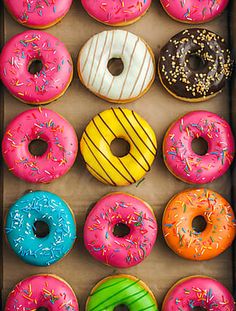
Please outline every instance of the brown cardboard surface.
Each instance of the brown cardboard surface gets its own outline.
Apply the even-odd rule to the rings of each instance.
[[[28,184],[16,178],[4,167],[3,199],[4,215],[8,210],[10,205],[28,189],[37,190],[41,189],[53,192],[65,199],[75,213],[78,229],[78,239],[71,253],[58,263],[52,266],[41,268],[28,265],[24,263],[3,242],[3,295],[4,299],[13,286],[22,279],[30,275],[40,273],[56,273],[70,283],[77,295],[82,311],[87,295],[97,281],[113,273],[122,272],[135,275],[147,283],[153,291],[160,305],[164,295],[174,282],[183,277],[194,274],[205,274],[216,278],[232,290],[232,249],[228,250],[217,258],[207,262],[199,262],[187,261],[177,256],[166,246],[161,233],[161,219],[164,208],[169,199],[177,192],[190,187],[190,186],[174,178],[168,171],[163,162],[161,152],[161,145],[164,134],[171,122],[188,111],[203,109],[213,111],[228,119],[229,115],[228,94],[227,90],[213,99],[203,103],[194,104],[186,103],[176,100],[166,92],[157,79],[147,94],[136,102],[122,106],[136,111],[148,121],[155,131],[158,141],[158,155],[152,167],[151,172],[146,175],[144,180],[139,186],[135,184],[128,187],[116,188],[102,184],[89,174],[80,154],[74,166],[67,175],[48,185],[40,185]],[[100,197],[112,191],[118,190],[133,194],[147,201],[153,208],[159,224],[159,232],[157,241],[150,256],[138,266],[124,270],[114,269],[97,262],[88,254],[83,244],[82,234],[83,226],[87,211]],[[80,138],[86,125],[95,114],[116,105],[108,103],[96,97],[81,85],[75,71],[73,82],[64,96],[46,107],[60,113],[71,122]],[[94,34],[111,28],[97,22],[90,18],[82,8],[80,1],[76,0],[67,16],[63,19],[61,23],[47,30],[65,43],[71,53],[75,66],[78,53],[83,44]],[[165,44],[171,36],[181,30],[192,26],[173,21],[165,14],[158,1],[154,0],[149,12],[138,22],[124,28],[140,36],[148,42],[157,57],[161,46]],[[4,126],[20,112],[32,108],[15,99],[4,90]],[[217,191],[230,200],[230,175],[228,173],[207,187]],[[221,17],[210,23],[200,26],[214,31],[227,38],[227,15],[225,12]],[[13,21],[6,12],[4,26],[6,40],[15,34],[26,29]]]

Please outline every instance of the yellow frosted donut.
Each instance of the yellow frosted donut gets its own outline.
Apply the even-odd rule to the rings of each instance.
[[[155,134],[153,130],[145,120],[132,110],[119,108],[113,109],[103,111],[94,117],[87,126],[82,136],[80,144],[81,152],[86,163],[87,168],[92,175],[105,184],[110,184],[114,186],[125,186],[136,182],[142,178],[149,170],[155,158],[157,149],[157,143]],[[112,142],[117,138],[121,138],[128,142],[130,146],[129,153],[122,157],[118,157],[113,154],[110,147]]]

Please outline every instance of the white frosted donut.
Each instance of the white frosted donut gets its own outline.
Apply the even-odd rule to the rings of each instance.
[[[81,50],[78,59],[78,74],[83,84],[91,91],[100,97],[111,102],[120,103],[130,102],[140,97],[147,92],[154,80],[155,76],[155,59],[152,50],[142,39],[130,32],[122,30],[113,30],[99,33],[90,38]],[[108,69],[108,61],[115,58],[117,58],[122,60],[124,67],[122,72],[117,76],[113,76]]]

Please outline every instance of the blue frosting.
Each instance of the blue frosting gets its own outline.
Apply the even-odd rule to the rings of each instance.
[[[71,249],[76,238],[76,226],[72,212],[66,203],[59,197],[53,193],[42,191],[37,191],[28,193],[20,198],[14,205],[12,205],[7,215],[5,229],[6,235],[9,243],[14,252],[24,261],[30,264],[38,266],[48,266],[58,261]],[[34,229],[34,225],[36,221],[42,221],[48,224],[49,229],[49,233],[46,237],[40,238],[35,236]]]

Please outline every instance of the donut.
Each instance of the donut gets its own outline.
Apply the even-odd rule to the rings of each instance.
[[[111,276],[105,278],[98,283],[96,285],[92,290],[87,300],[85,311],[112,310],[117,310],[117,307],[123,307],[124,310],[135,311],[139,310],[158,311],[157,303],[155,298],[149,287],[142,281],[134,276],[123,274],[120,274]]]
[[[164,212],[162,224],[163,234],[167,244],[175,253],[184,258],[198,261],[211,259],[219,255],[227,249],[232,243],[236,235],[236,222],[233,210],[229,203],[219,194],[211,190],[205,189],[190,189],[181,192],[174,196],[169,202]],[[198,221],[198,226],[201,225],[201,228],[195,228],[194,220]]]
[[[184,30],[172,37],[164,47],[160,50],[158,70],[160,80],[165,89],[172,95],[178,99],[189,102],[201,102],[209,99],[221,92],[232,72],[233,62],[230,52],[223,38],[216,34],[205,29],[193,28]]]
[[[72,211],[66,203],[59,197],[52,193],[44,191],[31,191],[20,198],[12,205],[7,214],[5,224],[5,232],[7,240],[11,248],[20,259],[29,264],[37,266],[48,266],[60,260],[72,249],[76,236],[76,228],[75,219]],[[37,235],[37,231],[36,224],[41,222],[47,225],[48,231],[41,235]]]
[[[133,0],[126,0],[116,1],[110,0],[106,1],[100,0],[81,0],[82,4],[87,13],[96,20],[104,24],[112,26],[124,26],[129,25],[139,20],[146,13],[150,6],[152,1],[150,0],[139,0],[141,1]]]
[[[6,302],[5,311],[22,310],[40,310],[46,310],[55,311],[59,310],[64,311],[79,311],[78,301],[75,294],[69,284],[59,277],[55,275],[49,274],[38,274],[29,277],[23,280],[16,285],[9,295]]]
[[[216,179],[223,175],[229,168],[233,160],[235,151],[234,138],[230,126],[226,121],[216,114],[206,111],[194,111],[186,114],[180,118],[170,126],[164,138],[163,147],[164,160],[167,167],[174,176],[183,181],[190,184],[201,184],[213,182]],[[203,155],[199,155],[194,152],[191,145],[194,140],[200,138],[201,138],[207,142],[208,148],[207,153]]]
[[[87,249],[92,256],[99,261],[117,268],[126,268],[131,267],[140,263],[149,255],[156,240],[157,234],[157,223],[152,208],[144,201],[134,196],[125,193],[121,193],[110,193],[99,200],[90,212],[86,220],[84,228],[84,242]],[[122,229],[123,225],[123,229],[118,236],[114,230],[118,227]],[[126,231],[123,230],[125,226]]]
[[[161,4],[168,15],[175,20],[186,23],[193,24],[205,23],[210,21],[214,19],[220,15],[224,10],[228,4],[229,0],[199,0],[180,0],[176,1],[172,0],[160,0]]]
[[[31,183],[48,183],[65,174],[72,166],[76,158],[78,147],[77,137],[75,131],[70,123],[57,113],[50,110],[39,107],[25,111],[14,118],[8,125],[5,132],[2,143],[2,153],[6,164],[12,173],[19,178]],[[47,148],[43,155],[37,156],[33,155],[29,150],[29,147],[32,141],[43,141],[47,144]]]
[[[55,100],[62,96],[69,86],[73,76],[73,68],[71,56],[62,42],[61,42],[55,37],[45,32],[33,30],[29,30],[12,37],[4,46],[0,56],[0,78],[5,86],[12,95],[24,103],[37,105],[38,104],[46,104]],[[30,66],[34,66],[32,72]]]
[[[89,172],[101,182],[115,186],[125,186],[136,182],[141,179],[150,169],[156,155],[157,147],[156,137],[154,131],[146,121],[136,113],[131,110],[119,108],[115,109],[111,108],[100,113],[94,117],[87,126],[82,136],[80,143],[81,152]],[[117,138],[121,138],[127,141],[130,146],[130,150],[128,154],[122,157],[118,157],[113,154],[110,147],[112,142]]]
[[[79,77],[82,83],[92,92],[99,97],[110,102],[117,103],[127,103],[135,100],[144,95],[149,89],[154,81],[155,75],[155,59],[152,51],[145,41],[132,33],[122,30],[113,30],[111,31],[104,31],[95,35],[86,42],[79,53],[77,67]],[[113,60],[118,59],[122,61],[124,67],[122,72],[118,75],[113,75],[108,68],[109,61]]]
[[[198,276],[191,276],[184,278],[175,284],[168,292],[164,300],[162,307],[162,311],[192,310],[226,311],[235,311],[234,300],[231,294],[227,288],[223,286],[220,282],[216,280],[206,276],[196,275]]]
[[[11,0],[4,0],[5,7],[13,18],[19,23],[24,26],[31,28],[40,29],[44,29],[52,26],[59,22],[66,15],[70,8],[73,0],[17,0],[19,1]]]

